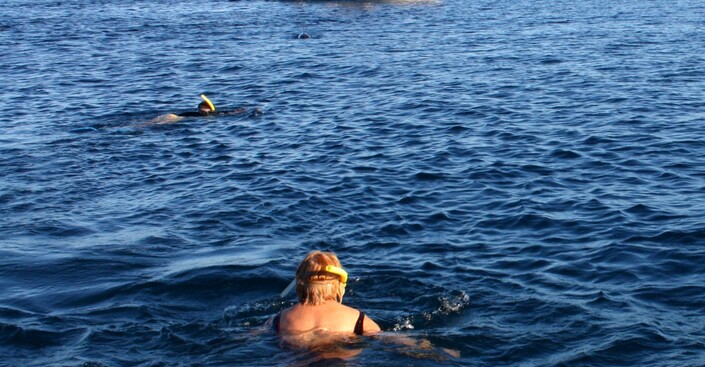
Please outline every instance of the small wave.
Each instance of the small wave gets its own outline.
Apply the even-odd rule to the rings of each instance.
[[[396,224],[390,223],[386,224],[379,229],[380,232],[386,235],[399,236],[404,236],[414,232],[418,232],[424,229],[423,225],[416,223],[410,223]]]
[[[653,359],[654,353],[670,349],[673,345],[673,341],[666,337],[652,326],[645,324],[636,324],[629,327],[630,330],[625,333],[620,332],[620,337],[612,338],[608,342],[598,345],[594,345],[584,349],[584,351],[564,361],[561,365],[628,365],[635,359],[643,360],[645,362],[656,363],[657,361]]]
[[[79,340],[84,337],[87,331],[83,328],[76,328],[58,331],[36,328],[21,327],[13,324],[0,323],[0,340],[3,344],[10,345],[20,348],[25,348],[38,349],[65,344],[70,342]]]
[[[593,299],[588,301],[586,304],[587,306],[592,307],[596,309],[609,309],[615,312],[625,313],[633,310],[632,304],[624,300],[621,300],[616,297],[611,296],[602,291],[600,291],[595,294]]]
[[[552,151],[550,155],[554,158],[567,159],[577,159],[582,157],[581,155],[573,151],[561,149],[557,149],[553,151]]]
[[[564,61],[560,59],[556,58],[547,58],[540,61],[540,63],[544,65],[554,65],[563,63]]]
[[[36,234],[45,235],[55,237],[77,237],[89,235],[95,233],[95,230],[88,226],[82,226],[77,224],[77,223],[52,219],[38,221],[31,226],[30,231]]]
[[[626,241],[631,243],[636,242],[645,242],[667,244],[671,244],[676,243],[688,245],[696,245],[702,243],[701,239],[705,237],[705,229],[697,229],[692,231],[680,230],[668,230],[652,236],[648,236],[640,235],[627,238]]]
[[[441,173],[423,172],[419,172],[415,174],[414,173],[414,178],[421,181],[430,181],[441,180],[445,178],[445,175]]]
[[[239,305],[228,306],[223,313],[223,321],[226,325],[235,326],[252,326],[261,325],[270,317],[274,314],[283,309],[291,306],[295,303],[291,301],[286,301],[279,298],[272,298],[263,300],[249,301]]]
[[[435,301],[436,307],[430,311],[422,311],[418,314],[406,316],[398,316],[396,321],[391,328],[392,331],[412,330],[418,328],[426,328],[441,325],[449,322],[449,316],[461,313],[470,303],[470,296],[463,291],[452,291],[435,297]]]
[[[633,293],[633,296],[641,300],[666,306],[675,309],[679,309],[684,308],[696,311],[702,308],[705,303],[705,286],[699,285],[681,285],[683,286],[653,287],[641,287]]]
[[[461,125],[454,125],[450,127],[449,126],[448,131],[452,133],[457,134],[463,133],[469,130],[469,128],[465,126]]]

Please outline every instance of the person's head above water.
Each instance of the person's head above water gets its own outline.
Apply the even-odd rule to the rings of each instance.
[[[334,253],[330,252],[313,251],[307,255],[299,265],[296,272],[296,292],[299,302],[304,305],[318,305],[330,300],[338,302],[341,302],[344,294],[347,280],[347,273],[343,270],[340,262]]]
[[[212,113],[214,113],[213,112],[209,105],[205,102],[201,102],[198,106],[198,112],[203,115],[208,115]]]
[[[208,115],[215,112],[215,107],[211,101],[203,94],[199,95],[203,101],[198,105],[198,112],[203,115]]]

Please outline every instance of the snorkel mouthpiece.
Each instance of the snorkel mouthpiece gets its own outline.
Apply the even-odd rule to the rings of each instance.
[[[215,113],[216,109],[213,103],[203,94],[201,94],[200,97],[210,108],[213,113],[214,111]]]

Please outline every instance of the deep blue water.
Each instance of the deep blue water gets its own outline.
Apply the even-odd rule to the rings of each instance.
[[[436,350],[417,350],[372,337],[345,344],[363,351],[348,361],[322,361],[318,365],[383,366],[705,366],[705,24],[705,5],[700,1],[514,1],[342,2],[124,0],[5,0],[0,15],[0,366],[241,366],[306,365],[317,356],[281,347],[274,335],[257,331],[266,319],[293,301],[278,299],[300,259],[313,248],[336,251],[351,276],[345,303],[364,310],[389,333],[430,340]],[[220,107],[261,108],[265,113],[188,119],[170,125],[143,125],[161,114],[193,110],[204,92]],[[444,353],[442,348],[458,350],[459,358]]]

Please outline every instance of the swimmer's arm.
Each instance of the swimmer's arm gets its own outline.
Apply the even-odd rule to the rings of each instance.
[[[423,339],[419,340],[405,335],[401,335],[396,333],[385,333],[380,335],[380,340],[409,347],[428,350],[432,348],[432,344],[427,339]]]
[[[272,317],[271,317],[265,321],[265,323],[259,326],[253,328],[249,330],[246,334],[246,335],[251,336],[257,336],[271,333],[273,329],[272,325],[274,317],[273,315]]]
[[[413,354],[415,350],[418,351],[432,352],[435,348],[428,339],[417,339],[404,335],[393,333],[383,333],[378,336],[380,340],[400,345],[406,347],[406,352]],[[452,357],[456,358],[460,358],[460,353],[458,350],[446,348],[440,348],[443,352]]]
[[[171,113],[163,115],[162,115],[155,118],[149,121],[150,124],[161,124],[174,123],[179,121],[183,119],[184,117]]]
[[[368,317],[366,315],[363,323],[364,327],[363,332],[365,334],[375,334],[380,332],[381,330],[380,326],[374,321]]]

